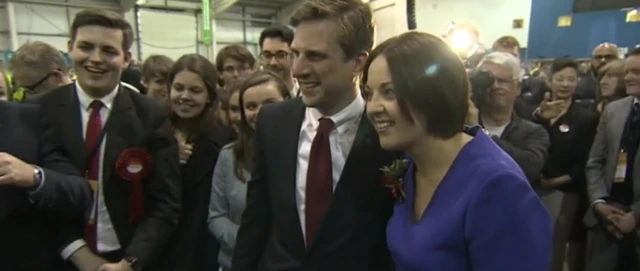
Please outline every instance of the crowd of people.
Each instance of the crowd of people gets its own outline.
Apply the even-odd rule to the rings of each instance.
[[[309,0],[296,9],[288,26],[274,25],[264,29],[259,38],[260,54],[257,58],[241,45],[229,45],[218,52],[214,62],[198,54],[188,54],[176,59],[154,54],[134,69],[130,49],[134,40],[131,25],[120,14],[103,10],[85,10],[76,14],[71,25],[69,49],[72,67],[68,67],[60,50],[40,41],[24,43],[9,62],[12,88],[4,75],[0,83],[0,207],[0,270],[23,271],[76,270],[87,271],[170,270],[175,271],[226,270],[241,271],[387,271],[434,270],[515,271],[635,271],[640,268],[638,224],[640,217],[638,148],[640,133],[640,47],[620,59],[612,42],[596,46],[588,73],[573,58],[556,58],[543,76],[529,76],[520,68],[518,40],[506,35],[478,57],[473,69],[491,74],[492,86],[475,93],[462,57],[440,36],[414,31],[400,34],[374,46],[375,24],[370,7],[359,0]],[[21,89],[24,95],[18,102],[8,89]]]

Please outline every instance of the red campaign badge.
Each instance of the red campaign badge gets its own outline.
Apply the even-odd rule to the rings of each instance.
[[[131,191],[129,198],[129,222],[132,224],[139,221],[144,215],[144,209],[143,180],[149,176],[152,168],[152,162],[150,154],[145,150],[141,148],[130,148],[122,151],[118,156],[116,160],[116,170],[119,177],[129,182],[130,183]]]

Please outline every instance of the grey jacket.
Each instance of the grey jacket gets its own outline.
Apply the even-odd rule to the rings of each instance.
[[[246,183],[237,178],[234,172],[234,156],[232,148],[232,144],[227,144],[221,151],[214,169],[212,184],[211,198],[209,207],[208,226],[209,230],[216,238],[220,243],[220,250],[218,258],[221,267],[226,268],[230,268],[238,230],[245,207],[246,195]],[[243,170],[245,180],[250,180],[250,172]]]

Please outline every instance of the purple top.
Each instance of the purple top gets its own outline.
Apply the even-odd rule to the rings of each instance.
[[[397,204],[387,227],[387,242],[398,271],[548,271],[552,248],[553,230],[550,215],[530,186],[519,166],[488,137],[477,128],[473,128],[468,132],[475,136],[461,151],[435,192],[421,219],[417,222],[413,222],[414,182],[414,164],[411,160],[405,176],[406,201]]]

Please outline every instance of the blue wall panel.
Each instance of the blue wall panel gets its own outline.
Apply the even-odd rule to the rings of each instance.
[[[605,42],[614,42],[620,47],[627,47],[631,48],[640,43],[640,23],[625,23],[626,12],[615,10],[592,12],[573,14],[571,27],[557,27],[558,16],[571,14],[574,0],[532,0],[528,46],[528,58],[536,58],[540,57],[549,58],[561,57],[567,55],[578,58],[589,57],[595,45]]]

